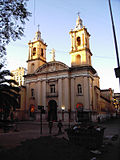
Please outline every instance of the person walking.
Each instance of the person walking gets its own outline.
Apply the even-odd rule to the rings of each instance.
[[[101,121],[101,119],[99,115],[98,114],[97,121],[98,119],[98,123],[102,122]]]
[[[48,124],[49,130],[49,134],[53,133],[52,132],[53,122],[51,121],[50,120]]]
[[[57,128],[58,126],[58,134],[61,134],[62,133],[62,129],[63,125],[61,120],[59,120],[58,123]]]
[[[14,119],[14,115],[12,111],[10,115],[11,121],[12,123]]]

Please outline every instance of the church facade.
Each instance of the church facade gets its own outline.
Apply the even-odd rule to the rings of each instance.
[[[44,106],[45,113],[43,116],[44,120],[51,120],[56,121],[61,119],[65,121],[71,120],[75,121],[88,120],[96,120],[98,114],[104,115],[101,109],[101,98],[102,98],[102,104],[105,103],[104,107],[112,108],[112,105],[110,97],[108,99],[101,96],[101,92],[99,84],[99,77],[96,71],[92,66],[91,59],[92,54],[90,50],[89,41],[90,35],[85,27],[83,26],[81,18],[80,19],[79,15],[76,21],[76,25],[74,29],[70,31],[71,41],[71,49],[70,53],[71,59],[71,67],[70,67],[63,63],[55,60],[55,50],[52,51],[52,61],[48,62],[46,60],[46,50],[47,46],[45,42],[41,39],[41,32],[38,30],[36,33],[34,40],[28,43],[29,47],[29,53],[27,62],[28,66],[27,71],[27,75],[25,75],[25,79],[26,93],[25,99],[26,103],[25,108],[27,115],[27,119],[32,115],[37,121],[40,116],[40,112],[39,107]],[[107,91],[112,94],[112,89]]]

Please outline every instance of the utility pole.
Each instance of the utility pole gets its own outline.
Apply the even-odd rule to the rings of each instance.
[[[38,105],[38,109],[40,110],[40,134],[42,134],[42,114],[45,114],[44,106],[42,106]]]
[[[113,31],[114,40],[116,53],[117,61],[118,68],[115,68],[116,79],[117,78],[119,78],[119,88],[120,86],[120,70],[119,57],[118,49],[116,36],[114,22],[112,12],[111,4],[110,0],[108,0],[109,4],[109,6],[111,18]]]

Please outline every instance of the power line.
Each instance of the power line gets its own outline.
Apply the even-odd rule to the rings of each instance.
[[[35,24],[35,8],[36,10],[35,5],[35,0],[34,1],[34,26]]]
[[[115,57],[111,57],[101,56],[93,56],[93,58],[97,58],[106,59],[113,59]]]
[[[93,56],[93,58],[97,58],[108,59],[113,59],[115,57],[111,57],[101,56]],[[70,51],[57,50],[55,49],[56,52],[63,53],[69,53]],[[47,50],[49,51],[53,50],[49,48],[45,50]]]
[[[93,58],[97,58],[100,59],[98,58],[103,59],[114,59],[114,57],[101,56],[97,55],[99,56],[93,55]],[[67,53],[69,56],[69,52],[71,51],[60,50],[56,50],[55,48],[56,53]],[[23,48],[28,48],[28,45],[21,44],[17,44],[19,45],[15,45],[20,48],[22,47]],[[45,50],[49,51],[47,52],[49,52],[53,49],[51,48],[52,49],[49,48]]]

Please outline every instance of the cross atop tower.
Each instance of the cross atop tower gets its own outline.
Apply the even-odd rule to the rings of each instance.
[[[78,16],[80,16],[80,12],[77,12]]]
[[[41,40],[41,33],[39,29],[40,25],[38,23],[37,28],[38,26],[38,31],[36,32],[34,40],[36,41],[37,40]]]
[[[40,25],[38,23],[37,27],[38,25],[38,32],[39,30]]]
[[[83,28],[82,19],[80,17],[80,12],[76,13],[78,14],[78,17],[76,21],[76,25],[75,29],[79,29]]]

